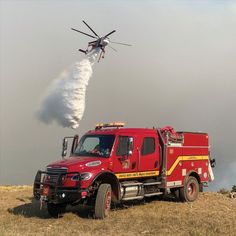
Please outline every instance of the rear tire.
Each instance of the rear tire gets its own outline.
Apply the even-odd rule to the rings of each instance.
[[[180,200],[183,202],[191,202],[195,201],[198,197],[199,193],[199,184],[196,178],[192,176],[189,176],[185,182],[184,187],[180,188],[179,192]]]
[[[99,219],[103,219],[103,218],[107,217],[110,210],[111,204],[111,194],[112,196],[111,185],[109,184],[101,184],[99,187],[96,198],[95,205],[95,218]]]
[[[66,206],[65,204],[61,204],[47,203],[47,208],[48,212],[51,217],[56,218],[60,217],[63,213],[65,213]]]

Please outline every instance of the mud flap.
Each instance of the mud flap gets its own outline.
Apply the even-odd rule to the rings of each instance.
[[[209,178],[209,182],[212,182],[214,179],[214,175],[211,165],[210,161],[209,160],[208,165]]]

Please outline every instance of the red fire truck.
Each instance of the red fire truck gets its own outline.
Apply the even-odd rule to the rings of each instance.
[[[33,191],[35,198],[46,204],[48,211],[51,216],[56,217],[64,211],[67,204],[75,205],[81,203],[93,206],[95,218],[103,218],[107,216],[111,206],[111,202],[116,203],[172,193],[182,201],[193,201],[197,199],[199,193],[208,183],[214,179],[212,168],[215,160],[210,158],[209,145],[209,138],[207,133],[197,132],[175,132],[172,127],[158,128],[146,129],[148,128],[125,128],[123,123],[96,124],[95,129],[87,132],[79,141],[77,134],[73,137],[65,137],[63,141],[63,149],[62,153],[63,159],[48,165],[45,171],[38,171],[35,178]],[[68,139],[72,138],[72,145],[69,157],[65,157],[67,153]]]

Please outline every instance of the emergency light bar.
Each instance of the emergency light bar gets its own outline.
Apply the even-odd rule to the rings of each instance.
[[[125,123],[121,122],[114,122],[112,123],[100,123],[96,124],[95,129],[98,130],[96,129],[108,128],[113,127],[117,128],[124,127],[125,125]]]

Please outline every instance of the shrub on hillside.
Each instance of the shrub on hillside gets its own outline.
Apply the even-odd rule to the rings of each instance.
[[[224,188],[221,188],[218,192],[218,193],[225,194],[229,194],[230,192],[230,191]]]
[[[236,192],[236,186],[235,184],[232,188],[231,192]]]

